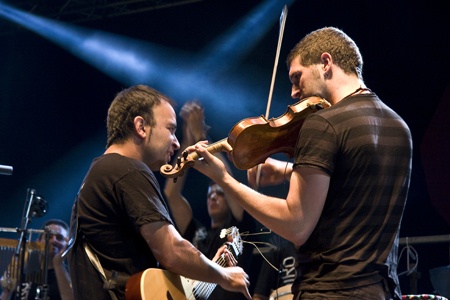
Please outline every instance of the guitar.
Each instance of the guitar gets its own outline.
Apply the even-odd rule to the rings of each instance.
[[[207,300],[217,285],[216,283],[203,282],[183,277],[163,269],[150,268],[131,276],[126,283],[125,296],[126,300],[161,300],[165,299],[170,300]],[[243,243],[238,228],[233,226],[227,229],[223,229],[220,236],[222,238],[227,237],[228,242],[227,247],[234,257],[240,256],[243,250]],[[215,262],[226,268],[226,261],[223,255]]]

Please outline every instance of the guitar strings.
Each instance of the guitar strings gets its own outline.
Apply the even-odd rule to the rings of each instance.
[[[198,283],[193,289],[194,294],[196,299],[206,299],[210,296],[214,289],[215,289],[216,285],[215,283],[202,282],[198,282]],[[226,267],[226,259],[222,256],[220,256],[216,262],[218,264],[223,267]],[[235,255],[231,254],[232,255],[234,256]]]
[[[207,299],[211,294],[216,287],[215,283],[202,282],[198,282],[196,286],[192,289],[197,300],[198,299]],[[279,273],[282,271],[272,264],[261,251],[258,245],[262,245],[274,248],[277,247],[272,244],[267,242],[254,242],[246,241],[241,239],[241,242],[251,245],[258,251],[261,256],[270,266],[272,268]],[[261,235],[265,235],[273,232],[269,229],[266,231],[262,231],[265,229],[261,229],[262,232],[254,233],[245,232],[240,234],[241,238],[242,237]],[[226,268],[226,261],[224,257],[220,256],[216,262],[221,266]],[[224,235],[229,234],[229,230],[225,230]]]

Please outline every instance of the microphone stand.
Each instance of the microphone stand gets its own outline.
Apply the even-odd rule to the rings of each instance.
[[[27,192],[26,202],[24,208],[24,214],[22,220],[21,228],[18,229],[20,235],[18,243],[15,254],[15,257],[18,258],[17,272],[18,276],[17,278],[18,282],[18,291],[16,294],[16,299],[19,300],[21,296],[22,292],[22,283],[24,275],[24,266],[26,246],[26,241],[27,243],[26,237],[27,227],[31,220],[30,213],[36,190],[32,189],[28,189]]]
[[[20,234],[19,239],[15,253],[15,257],[17,262],[18,262],[16,266],[17,270],[18,288],[15,299],[20,300],[22,293],[22,287],[23,281],[25,274],[24,270],[25,262],[26,245],[27,241],[26,238],[26,234],[28,231],[28,225],[31,221],[30,212],[31,212],[31,208],[34,203],[34,199],[36,192],[35,190],[28,188],[27,193],[22,220],[21,228],[16,229]],[[44,273],[43,296],[43,300],[48,300],[48,277],[47,270],[48,272],[49,232],[46,227],[45,232],[46,237],[45,240]],[[11,175],[13,170],[13,166],[0,165],[0,175]],[[33,216],[37,214],[37,212],[33,210],[32,214]],[[38,197],[39,201],[44,201],[39,197]],[[46,212],[44,210],[41,214]]]
[[[45,234],[45,244],[44,265],[44,283],[40,286],[37,288],[36,295],[35,299],[46,300],[48,299],[48,293],[49,289],[48,282],[48,269],[49,249],[49,243],[50,231],[48,227],[44,227]],[[41,293],[43,294],[41,298]]]

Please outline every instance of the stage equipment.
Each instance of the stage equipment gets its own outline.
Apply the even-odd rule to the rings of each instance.
[[[403,272],[398,273],[399,276],[407,274],[410,280],[410,294],[404,295],[403,299],[446,299],[450,297],[449,293],[450,281],[450,265],[429,270],[431,282],[435,291],[439,295],[425,295],[428,297],[437,297],[435,298],[419,298],[424,296],[422,295],[416,295],[417,291],[417,282],[421,274],[417,271],[419,256],[417,252],[412,245],[419,244],[425,244],[450,243],[450,234],[445,235],[423,236],[399,238],[399,245],[405,247],[400,251],[399,258],[399,262],[401,258],[403,251],[407,250],[407,270]]]
[[[43,284],[40,288],[43,292],[43,296],[36,299],[47,299],[47,271],[48,249],[48,237],[44,243],[39,243],[27,241],[27,235],[30,235],[29,240],[33,232],[38,232],[45,235],[46,230],[39,230],[27,229],[32,218],[45,216],[48,207],[46,200],[41,196],[37,194],[35,190],[28,188],[26,196],[21,225],[21,227],[14,230],[20,235],[17,241],[4,239],[0,242],[0,250],[2,257],[2,264],[8,264],[5,266],[0,266],[3,276],[1,281],[2,285],[11,289],[17,286],[17,295],[21,295],[24,287],[23,282],[42,282],[42,278],[44,279]],[[35,271],[39,269],[42,273]],[[7,229],[5,231],[12,231]]]
[[[0,175],[12,175],[13,169],[13,167],[11,166],[4,165],[0,165]]]
[[[446,265],[448,266],[443,266],[435,268],[429,270],[430,278],[433,287],[438,294],[444,296],[448,298],[450,298],[450,265]]]

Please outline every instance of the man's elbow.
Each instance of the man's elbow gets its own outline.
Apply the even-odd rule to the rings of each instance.
[[[310,233],[308,233],[299,231],[294,233],[293,233],[292,237],[290,240],[296,247],[297,248],[298,248],[304,244],[309,239]]]
[[[170,271],[173,271],[177,263],[177,261],[174,255],[169,255],[165,254],[167,255],[162,255],[158,257],[156,257],[159,263],[166,269]]]

